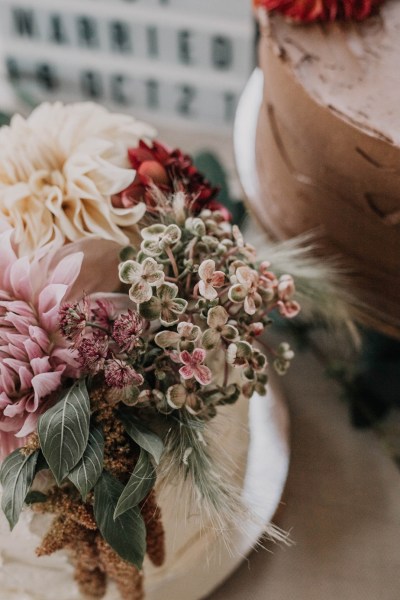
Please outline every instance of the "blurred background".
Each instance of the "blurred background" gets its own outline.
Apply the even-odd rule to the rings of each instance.
[[[41,101],[68,101],[93,100],[119,112],[132,113],[138,118],[150,121],[159,130],[159,138],[169,145],[181,147],[193,155],[199,167],[206,170],[210,178],[222,187],[223,201],[229,202],[240,197],[240,189],[235,171],[231,135],[235,112],[241,92],[255,64],[255,29],[250,0],[65,0],[0,0],[1,74],[0,108],[6,115],[15,111],[28,112]]]

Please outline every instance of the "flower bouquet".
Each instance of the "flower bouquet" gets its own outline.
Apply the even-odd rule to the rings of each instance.
[[[167,484],[189,488],[191,511],[206,515],[220,533],[251,518],[241,502],[240,491],[220,469],[217,448],[207,442],[210,424],[221,408],[248,400],[255,392],[265,395],[268,359],[280,375],[286,372],[294,353],[284,341],[274,350],[263,338],[262,347],[256,343],[275,315],[290,319],[299,313],[293,278],[281,269],[277,275],[268,261],[257,261],[255,249],[245,241],[237,226],[230,223],[228,211],[216,201],[218,192],[195,168],[190,158],[155,141],[152,128],[127,116],[111,114],[94,104],[41,105],[26,121],[17,115],[0,133],[0,431],[2,508],[12,529],[24,508],[53,518],[36,552],[40,557],[66,548],[75,567],[75,577],[83,594],[99,598],[105,594],[108,579],[116,582],[122,599],[142,599],[142,567],[145,554],[156,565],[161,565],[165,556],[163,519],[157,501],[158,490]],[[184,523],[187,509],[177,501],[174,505],[176,522]],[[295,263],[294,247],[287,247],[283,258]]]

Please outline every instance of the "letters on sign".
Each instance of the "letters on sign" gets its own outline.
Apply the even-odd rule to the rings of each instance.
[[[104,17],[104,11],[93,11],[94,3],[84,3],[87,14],[67,10],[63,12],[60,6],[49,9],[48,4],[43,9],[20,6],[5,0],[0,0],[0,19],[9,25],[5,36],[12,40],[14,50],[7,63],[10,78],[21,85],[29,85],[29,92],[40,101],[51,96],[74,100],[83,97],[127,107],[143,108],[166,115],[174,115],[189,119],[213,123],[231,123],[234,116],[237,98],[251,69],[253,56],[251,35],[236,27],[234,36],[226,26],[221,33],[213,27],[209,29],[196,27],[196,17],[193,11],[194,4],[201,0],[187,0],[192,15],[187,26],[175,25],[173,20],[158,23],[150,17],[155,14],[150,9],[148,22],[142,13],[140,23],[127,8],[126,17],[120,18],[117,13]],[[41,51],[30,53],[29,47],[41,49],[44,45],[57,47],[54,57]],[[152,5],[163,4],[176,8],[181,0],[152,0]],[[147,72],[146,76],[135,77],[135,61],[142,66],[140,73]],[[144,5],[143,0],[124,0],[131,3]],[[131,57],[133,61],[119,60],[118,56]],[[191,75],[185,82],[185,72]],[[105,56],[104,66],[99,58]],[[2,17],[7,10],[7,19]],[[142,67],[148,63],[148,70]]]
[[[53,12],[41,12],[39,18],[34,9],[11,7],[13,37],[62,46],[73,46],[106,52],[130,54],[142,58],[162,58],[159,37],[163,36],[169,44],[175,46],[175,59],[178,64],[208,67],[214,69],[234,72],[241,66],[235,63],[235,40],[227,34],[216,34],[211,32],[206,36],[201,36],[196,30],[194,22],[193,28],[174,29],[163,27],[156,27],[150,23],[142,24],[141,28],[145,33],[146,40],[139,52],[135,52],[134,41],[137,25],[133,22],[111,18],[105,22],[92,16],[82,15],[72,15],[72,21],[64,15]],[[100,29],[105,29],[105,36],[100,36]],[[240,59],[239,43],[237,43],[238,49],[236,53]],[[246,40],[248,46],[250,41]]]
[[[186,83],[166,80],[161,81],[151,77],[134,77],[129,73],[115,72],[106,73],[91,67],[82,67],[76,70],[61,64],[57,65],[46,61],[29,61],[24,58],[10,56],[6,59],[9,77],[18,85],[24,82],[29,83],[29,90],[35,100],[40,101],[46,99],[49,93],[66,99],[79,97],[129,108],[141,108],[162,114],[218,123],[232,123],[237,100],[237,92],[207,88],[207,82],[200,81],[198,86]]]

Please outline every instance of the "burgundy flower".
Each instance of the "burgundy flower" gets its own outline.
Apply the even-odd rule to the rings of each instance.
[[[92,374],[96,373],[103,369],[108,352],[108,338],[96,336],[98,337],[92,337],[84,338],[80,343],[78,347],[79,362],[82,369]]]
[[[117,313],[116,307],[114,305],[111,301],[103,299],[97,299],[94,304],[92,308],[93,317],[93,321],[98,325],[109,331],[110,330],[115,319],[116,319]]]
[[[123,388],[130,385],[134,385],[137,386],[142,384],[144,380],[142,376],[138,373],[128,364],[122,361],[114,359],[107,362],[105,370],[105,378],[106,382],[109,387]]]
[[[129,353],[139,344],[139,337],[143,330],[143,320],[136,311],[129,310],[128,313],[120,315],[114,322],[113,331],[113,337],[122,350]]]
[[[134,182],[120,194],[113,198],[113,206],[120,208],[128,208],[144,200],[150,209],[157,206],[152,194],[152,189],[154,185],[164,192],[169,193],[182,190],[188,197],[189,207],[193,213],[199,213],[204,207],[213,210],[225,210],[215,199],[219,189],[212,186],[197,169],[194,165],[190,156],[182,153],[179,149],[171,150],[155,140],[152,146],[148,146],[144,141],[140,141],[139,146],[128,150],[128,155],[131,165],[136,171],[136,176]]]
[[[61,306],[59,311],[60,327],[61,331],[65,338],[74,342],[74,344],[78,343],[84,332],[87,324],[87,321],[90,320],[90,305],[88,300],[85,296],[82,301],[73,304],[69,303],[65,303]]]
[[[382,4],[383,0],[254,0],[254,5],[257,7],[261,6],[271,11],[277,11],[294,20],[303,22],[324,21],[333,21],[338,19],[353,20],[360,21],[370,16],[377,7]]]

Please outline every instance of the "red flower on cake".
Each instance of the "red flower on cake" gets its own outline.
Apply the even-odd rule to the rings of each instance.
[[[382,0],[254,0],[255,7],[263,7],[270,11],[276,11],[280,12],[294,21],[308,22],[319,21],[332,21],[341,19],[361,21],[371,15],[374,10],[384,1]]]
[[[135,180],[129,187],[113,198],[113,207],[128,208],[135,205],[140,201],[144,201],[150,210],[158,205],[154,196],[152,187],[155,186],[165,193],[184,191],[189,201],[193,213],[198,213],[204,208],[222,211],[226,218],[230,213],[219,203],[214,200],[218,192],[218,187],[213,187],[195,167],[190,156],[182,153],[179,149],[171,150],[155,140],[150,147],[144,141],[140,141],[139,146],[128,150],[129,161],[136,172]]]

